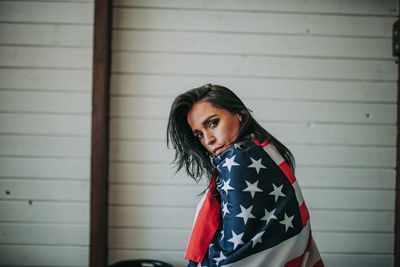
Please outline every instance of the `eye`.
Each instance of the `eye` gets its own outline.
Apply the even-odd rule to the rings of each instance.
[[[199,141],[202,137],[204,135],[200,132],[199,132],[194,135],[198,140],[199,138]]]
[[[210,121],[210,122],[208,126],[210,128],[215,127],[218,123],[218,119],[217,119]]]

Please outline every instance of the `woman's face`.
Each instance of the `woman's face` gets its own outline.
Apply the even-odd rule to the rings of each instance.
[[[196,103],[188,113],[187,118],[188,123],[192,130],[195,137],[199,139],[202,145],[211,153],[216,156],[217,156],[230,147],[231,147],[236,140],[238,135],[241,118],[240,114],[234,114],[224,109],[218,108],[207,102],[201,101]]]

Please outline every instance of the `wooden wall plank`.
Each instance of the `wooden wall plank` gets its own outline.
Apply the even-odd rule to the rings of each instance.
[[[73,201],[87,202],[89,199],[90,188],[89,181],[63,181],[18,179],[0,179],[0,183],[1,193],[0,198],[8,200],[50,200]]]
[[[288,100],[284,101],[273,100],[269,101],[263,100],[249,100],[245,102],[249,109],[253,111],[255,118],[260,121],[266,120],[270,121],[285,122],[289,121],[291,122],[302,121],[311,122],[360,123],[377,123],[394,124],[396,120],[395,112],[396,104],[380,104],[358,103],[323,102],[313,101],[308,102]],[[173,100],[172,98],[131,97],[113,97],[111,100],[111,117],[147,118],[168,119],[170,106]]]
[[[376,267],[383,266],[394,266],[394,258],[391,254],[385,255],[380,255],[375,253],[373,254],[350,254],[342,253],[344,254],[336,253],[326,253],[322,255],[324,262],[327,266],[337,267],[346,266],[346,265],[351,266],[355,266],[359,267],[366,266]]]
[[[168,1],[158,0],[114,0],[113,5],[116,7],[144,7],[155,8],[160,7],[174,9],[172,8],[187,9],[228,10],[251,11],[283,12],[308,13],[332,13],[347,14],[378,15],[397,16],[398,1],[385,0],[378,2],[371,0],[366,1],[360,0],[348,2],[344,0],[338,1],[313,1],[301,2],[293,0],[283,2],[278,0],[272,0],[268,1],[258,0],[248,2],[244,2],[239,0],[225,0],[215,1],[209,0],[197,1],[193,1],[172,0]]]
[[[174,230],[170,229],[161,231],[156,229],[118,229],[110,228],[110,248],[114,249],[124,247],[122,248],[135,249],[157,249],[159,250],[167,247],[171,250],[184,250],[187,238],[189,238],[190,230]],[[318,232],[318,237],[315,237],[317,244],[321,244],[320,247],[330,247],[328,250],[320,249],[321,253],[327,252],[358,253],[366,252],[388,254],[393,252],[393,235],[389,234],[371,233],[330,233]],[[334,242],[334,240],[336,245],[327,246],[322,244]],[[151,240],[157,240],[157,244],[152,244]]]
[[[0,69],[0,88],[5,89],[19,89],[37,91],[49,90],[56,91],[78,91],[91,92],[91,81],[90,70],[83,70],[71,69],[67,70],[47,69],[25,69],[21,68],[17,69],[10,68],[12,69]]]
[[[342,232],[361,232],[384,233],[393,233],[394,229],[394,219],[395,215],[393,211],[361,211],[321,210],[310,210],[312,229],[319,232],[325,231]]]
[[[5,45],[30,45],[53,46],[67,46],[92,47],[92,35],[93,27],[90,25],[61,25],[39,24],[22,24],[0,23],[0,34],[2,37],[0,40],[0,44]]]
[[[397,95],[397,86],[395,81],[390,82],[378,81],[359,81],[313,80],[289,79],[239,77],[226,77],[205,75],[203,76],[190,75],[186,76],[180,75],[159,75],[153,72],[151,75],[137,74],[111,74],[111,89],[112,96],[151,96],[158,97],[163,96],[174,97],[192,88],[198,87],[207,83],[220,84],[232,89],[243,99],[263,99],[270,100],[287,99],[328,101],[361,102],[385,102],[396,103]]]
[[[196,197],[204,190],[197,186],[170,186],[164,185],[162,191],[150,185],[110,185],[109,189],[110,191],[109,203],[113,205],[137,205],[141,206],[190,207],[194,208],[200,199]],[[307,205],[310,209],[359,210],[369,210],[390,211],[394,209],[394,195],[392,190],[384,190],[380,191],[374,190],[356,190],[350,189],[346,190],[340,189],[323,189],[325,188],[312,189],[304,188],[302,191]]]
[[[288,145],[288,147],[293,153],[299,165],[303,164],[310,166],[354,166],[377,167],[395,167],[395,157],[396,149],[393,147],[368,147],[364,146],[360,147],[356,146],[352,147],[346,146],[317,146],[299,145]],[[136,141],[110,141],[110,160],[115,161],[140,161],[138,162],[149,161],[155,163],[163,162],[168,164],[173,158],[173,153],[172,149],[167,150],[166,144],[162,142]]]
[[[79,267],[87,266],[89,252],[87,246],[58,246],[50,245],[46,246],[32,245],[8,245],[0,244],[0,248],[2,252],[2,263],[5,266],[52,266],[56,267],[60,266]]]
[[[110,206],[109,226],[116,229],[121,228],[175,229],[184,229],[191,230],[195,211],[189,207],[167,207],[149,206],[145,207],[141,206]],[[382,211],[360,211],[338,210],[334,211],[318,210],[311,210],[311,222],[313,230],[318,232],[323,231],[350,232],[348,231],[361,232],[390,233],[394,231],[394,212]]]
[[[311,187],[345,189],[343,188],[366,189],[390,189],[394,190],[395,186],[395,170],[392,168],[373,168],[367,167],[355,168],[348,168],[324,167],[318,166],[310,167],[297,165],[296,170],[296,176],[302,188]],[[110,162],[110,183],[115,184],[138,184],[161,185],[194,185],[195,181],[188,177],[184,172],[180,172],[175,175],[175,170],[172,165],[167,163],[145,162]],[[200,186],[206,187],[206,181],[200,183]]]
[[[36,157],[61,157],[65,158],[72,157],[84,159],[90,156],[90,150],[89,137],[56,137],[50,136],[46,137],[40,136],[10,136],[0,135],[0,155],[11,156]]]
[[[392,59],[391,51],[392,47],[392,42],[390,38],[365,38],[343,37],[342,38],[319,36],[297,36],[256,34],[218,33],[166,31],[128,30],[115,30],[113,33],[113,50],[118,51],[122,51],[170,52],[182,53],[221,54],[272,55],[289,56],[296,56],[352,58],[369,58]]]
[[[385,169],[381,167],[375,169],[367,167],[357,168],[346,168],[312,167],[308,168],[299,166],[296,170],[296,175],[301,186],[306,187],[313,187],[340,188],[345,189],[343,188],[378,189],[395,189],[395,172],[393,168],[389,168]]]
[[[19,67],[42,68],[56,68],[67,69],[71,68],[80,69],[90,69],[92,66],[92,57],[90,48],[81,48],[37,47],[10,46],[0,46],[0,67]]]
[[[93,3],[85,2],[74,3],[72,2],[44,2],[36,1],[38,2],[15,1],[0,1],[0,16],[2,22],[23,22],[27,23],[31,22],[40,23],[47,23],[49,24],[56,23],[89,24],[87,25],[93,24]]]
[[[261,77],[309,78],[327,79],[376,80],[385,80],[394,81],[396,78],[395,65],[394,61],[368,60],[332,59],[310,58],[270,57],[223,55],[193,54],[177,54],[133,52],[117,52],[113,52],[112,71],[115,73],[143,73],[193,75],[219,75]]]
[[[364,36],[390,37],[392,31],[391,26],[394,21],[394,17],[358,16],[347,16],[323,14],[310,14],[253,12],[225,11],[201,10],[147,9],[143,8],[137,9],[115,7],[113,10],[113,29],[135,29],[168,30],[193,31],[228,32],[264,33],[285,34],[297,34],[355,36],[357,37]]]
[[[78,114],[85,115],[90,114],[91,109],[90,104],[91,94],[86,92],[55,92],[49,91],[41,92],[33,91],[29,92],[12,90],[12,91],[4,90],[0,92],[0,111],[15,112],[32,112],[49,113]]]
[[[22,114],[4,113],[0,115],[0,133],[5,134],[29,134],[36,135],[40,134],[47,135],[61,135],[84,136],[90,136],[90,129],[91,115],[74,115],[52,114]]]
[[[87,167],[90,162],[88,158],[59,158],[53,157],[47,158],[23,156],[19,157],[11,157],[1,156],[0,161],[1,177],[6,178],[16,177],[35,178],[45,178],[57,180],[67,179],[88,180],[90,175],[90,171]],[[20,167],[24,165],[24,169]]]
[[[89,245],[89,227],[87,224],[83,225],[71,225],[49,224],[42,223],[40,224],[10,223],[0,223],[0,229],[3,234],[0,237],[0,242],[3,243],[19,245],[17,244],[31,244],[40,245],[44,244],[59,245]]]
[[[164,230],[152,229],[119,229],[109,228],[109,248],[112,249],[120,248],[139,249],[158,249],[158,250],[167,248],[170,250],[180,250],[185,249],[186,240],[188,240],[190,234],[190,230],[162,229]],[[153,240],[157,240],[157,242],[153,242]]]
[[[58,202],[53,202],[33,200],[28,201],[6,200],[2,200],[0,203],[0,213],[2,214],[3,222],[36,223],[48,223],[79,224],[88,226],[89,220],[89,212],[90,208],[88,203],[75,203],[66,201],[64,202],[56,201]]]
[[[337,253],[352,253],[356,254],[358,253],[389,254],[393,253],[393,246],[394,238],[393,234],[357,233],[352,233],[320,232],[314,236],[315,242],[325,249],[320,250],[323,254],[324,252]]]
[[[188,264],[187,260],[184,260],[185,251],[181,250],[177,251],[171,250],[145,250],[115,249],[109,249],[109,262],[110,264],[120,260],[126,260],[138,258],[147,258],[152,259],[161,260],[170,264],[173,264],[174,267],[186,267]]]
[[[276,122],[261,121],[260,124],[272,134],[278,136],[280,140],[285,143],[329,144],[355,144],[395,146],[396,142],[396,135],[397,131],[395,126],[373,125],[358,125],[311,123]],[[147,140],[154,140],[163,141],[167,138],[165,131],[167,123],[166,119],[146,119],[134,118],[130,119],[118,118],[112,118],[110,121],[110,139]],[[0,115],[0,122],[2,121]]]

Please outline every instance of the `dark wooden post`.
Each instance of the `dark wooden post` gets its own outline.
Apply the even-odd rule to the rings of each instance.
[[[108,160],[109,150],[108,146],[109,140],[109,90],[110,68],[111,12],[112,7],[110,0],[95,0],[94,29],[93,58],[92,122],[91,167],[91,184],[90,225],[90,267],[100,267],[107,266],[107,220],[108,198]]]
[[[396,192],[395,215],[395,266],[400,266],[400,67],[397,66],[398,70],[397,85],[397,98],[398,96],[397,103],[397,149],[396,172]],[[396,63],[399,64],[400,56],[400,19],[394,23],[393,28],[393,33],[392,52],[396,59]]]

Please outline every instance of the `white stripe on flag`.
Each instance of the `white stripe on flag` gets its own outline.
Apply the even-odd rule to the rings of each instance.
[[[227,267],[244,267],[242,266],[260,267],[271,266],[276,267],[283,266],[289,261],[293,259],[302,255],[306,250],[310,234],[310,226],[309,221],[306,226],[302,230],[299,234],[273,247],[254,254],[236,262],[222,266]]]
[[[193,228],[197,219],[197,217],[202,207],[208,193],[209,189],[207,189],[202,198],[198,204],[196,208],[196,212],[195,217],[194,219],[192,228]]]
[[[297,200],[299,204],[299,207],[304,201],[304,199],[298,183],[297,180],[292,184],[292,185],[295,191],[295,193]]]
[[[269,144],[265,146],[264,149],[267,153],[273,160],[278,166],[284,161],[284,159],[277,150],[272,144]]]

